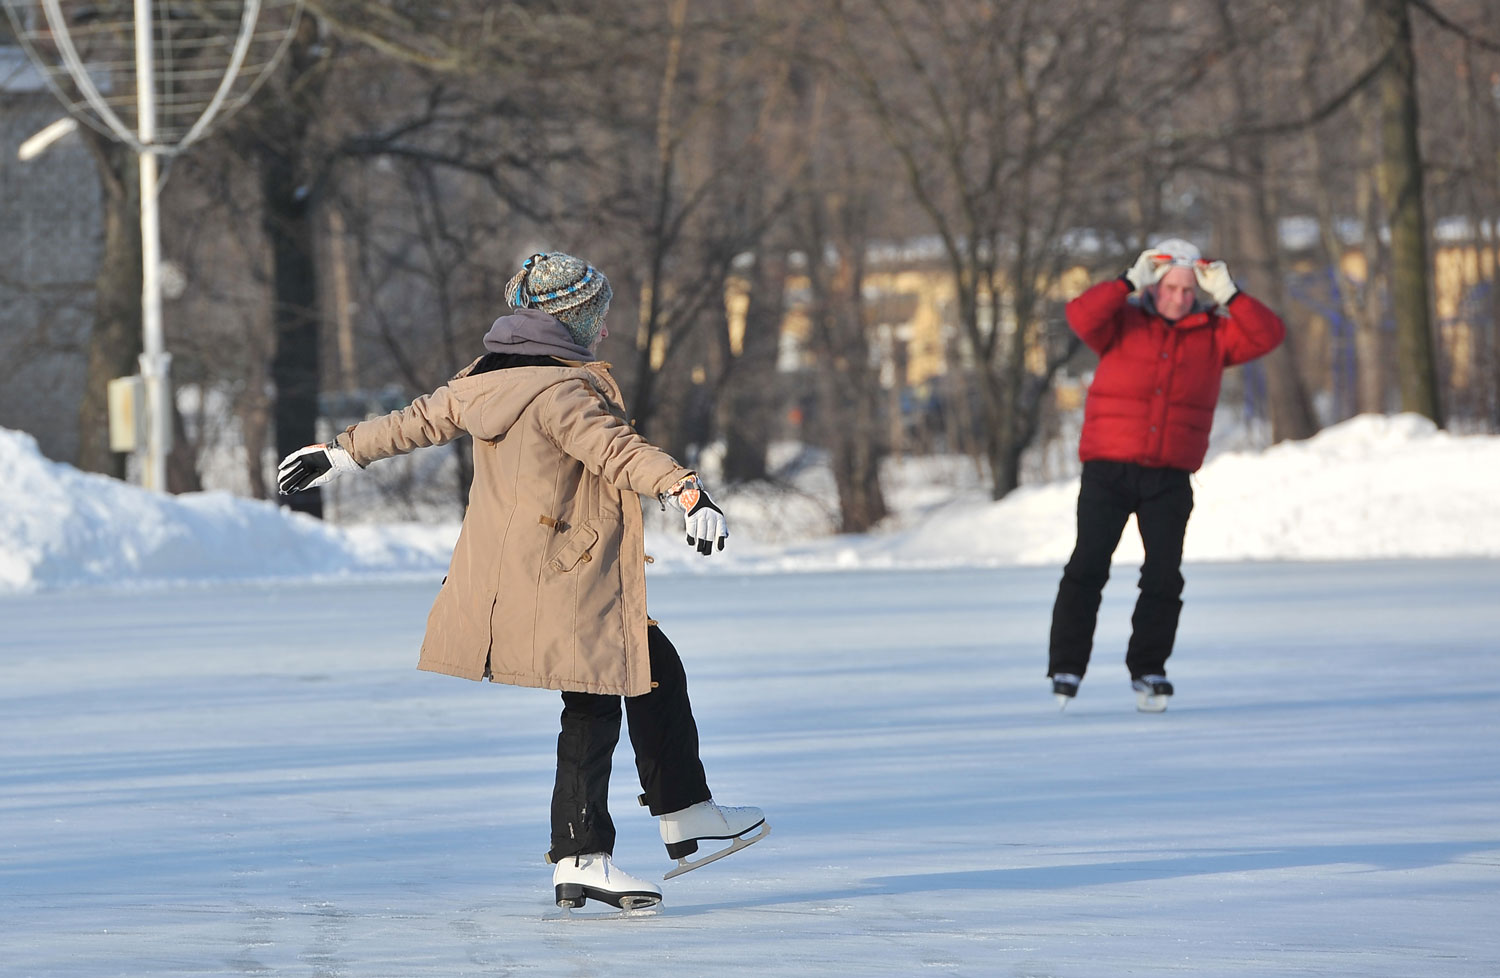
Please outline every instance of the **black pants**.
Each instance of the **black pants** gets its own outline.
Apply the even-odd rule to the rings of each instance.
[[[1084,676],[1090,657],[1102,591],[1108,579],[1112,555],[1131,513],[1136,515],[1145,553],[1125,663],[1134,677],[1165,674],[1165,664],[1172,651],[1182,604],[1180,599],[1184,582],[1180,572],[1185,531],[1194,500],[1188,471],[1098,460],[1084,463],[1077,512],[1077,542],[1065,568],[1053,612],[1049,656],[1049,676],[1064,672]]]
[[[655,625],[647,627],[652,689],[644,695],[623,698],[637,770],[647,805],[653,815],[670,813],[711,798],[699,754],[698,734],[689,700],[685,672],[675,647]],[[622,697],[564,691],[557,759],[557,772],[551,807],[551,861],[582,853],[613,853],[615,828],[607,807],[612,756],[620,735]]]

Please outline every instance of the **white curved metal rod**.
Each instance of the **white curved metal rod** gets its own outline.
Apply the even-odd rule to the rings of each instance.
[[[176,150],[180,151],[197,140],[217,113],[237,78],[248,51],[259,17],[261,0],[246,0],[243,10],[240,32],[223,78],[213,97],[197,121],[176,145]]]
[[[292,11],[287,29],[282,34],[280,41],[275,50],[267,60],[262,63],[250,84],[239,97],[240,103],[248,101],[269,78],[293,40],[304,4],[304,0],[295,0],[290,4]]]
[[[150,152],[110,108],[94,84],[77,52],[59,6],[59,0],[42,0],[43,10],[68,72],[88,103],[117,137],[128,144],[138,153]]]

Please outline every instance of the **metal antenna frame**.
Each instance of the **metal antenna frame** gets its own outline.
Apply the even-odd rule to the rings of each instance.
[[[166,352],[162,321],[161,256],[159,209],[159,156],[179,153],[203,136],[228,97],[246,59],[262,9],[262,0],[244,0],[240,26],[224,75],[202,114],[182,138],[171,144],[157,143],[153,0],[133,0],[137,110],[137,129],[133,133],[112,109],[95,84],[75,46],[59,0],[39,0],[52,38],[55,42],[65,70],[108,133],[132,148],[138,156],[142,250],[142,313],[143,351],[138,360],[146,392],[146,445],[140,450],[142,483],[145,488],[166,491],[166,463],[172,440],[170,374],[171,355]],[[289,26],[268,63],[241,98],[248,99],[266,78],[288,46],[301,12],[302,0],[293,0]],[[56,96],[76,115],[76,107],[56,83],[39,54],[26,42],[25,49]]]

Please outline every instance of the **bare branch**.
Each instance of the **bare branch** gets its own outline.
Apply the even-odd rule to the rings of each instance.
[[[1477,35],[1473,30],[1458,23],[1439,11],[1427,0],[1408,0],[1409,4],[1425,14],[1440,27],[1457,35],[1467,42],[1490,52],[1500,53],[1500,42]]]

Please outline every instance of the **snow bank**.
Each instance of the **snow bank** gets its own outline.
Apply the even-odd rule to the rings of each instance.
[[[337,528],[267,503],[214,492],[167,497],[45,459],[30,435],[0,428],[0,591],[186,580],[355,575],[373,573],[442,571],[457,530]]]
[[[0,429],[0,591],[165,581],[442,573],[456,535],[455,525],[333,526],[262,503],[215,492],[166,497],[46,460],[28,435]],[[1314,560],[1414,557],[1500,557],[1500,436],[1452,436],[1415,415],[1357,417],[1304,442],[1283,444],[1260,453],[1219,453],[1195,478],[1196,507],[1189,527],[1185,556],[1189,561]],[[974,487],[934,503],[931,488],[950,485],[951,460],[906,463],[901,475],[906,487],[890,493],[899,511],[879,533],[841,537],[801,536],[789,542],[775,532],[777,504],[763,493],[724,496],[734,534],[728,551],[704,559],[687,547],[665,517],[654,518],[647,539],[659,572],[773,572],[817,569],[1062,564],[1072,549],[1077,480],[1024,488],[995,503]],[[1128,526],[1117,559],[1139,561],[1141,548],[1134,528]]]
[[[1329,428],[1308,441],[1284,443],[1260,452],[1222,452],[1194,476],[1195,505],[1184,550],[1187,561],[1310,560],[1500,556],[1500,436],[1457,436],[1438,430],[1428,419],[1411,415],[1362,416]],[[757,547],[752,530],[733,540],[747,569],[762,570],[1064,564],[1074,543],[1077,479],[1018,489],[997,503],[975,488],[949,500],[901,511],[877,533]],[[703,565],[669,541],[656,555],[670,567],[696,569]],[[1115,559],[1138,562],[1143,555],[1133,520],[1126,529]],[[735,497],[729,496],[725,507],[735,527]]]

